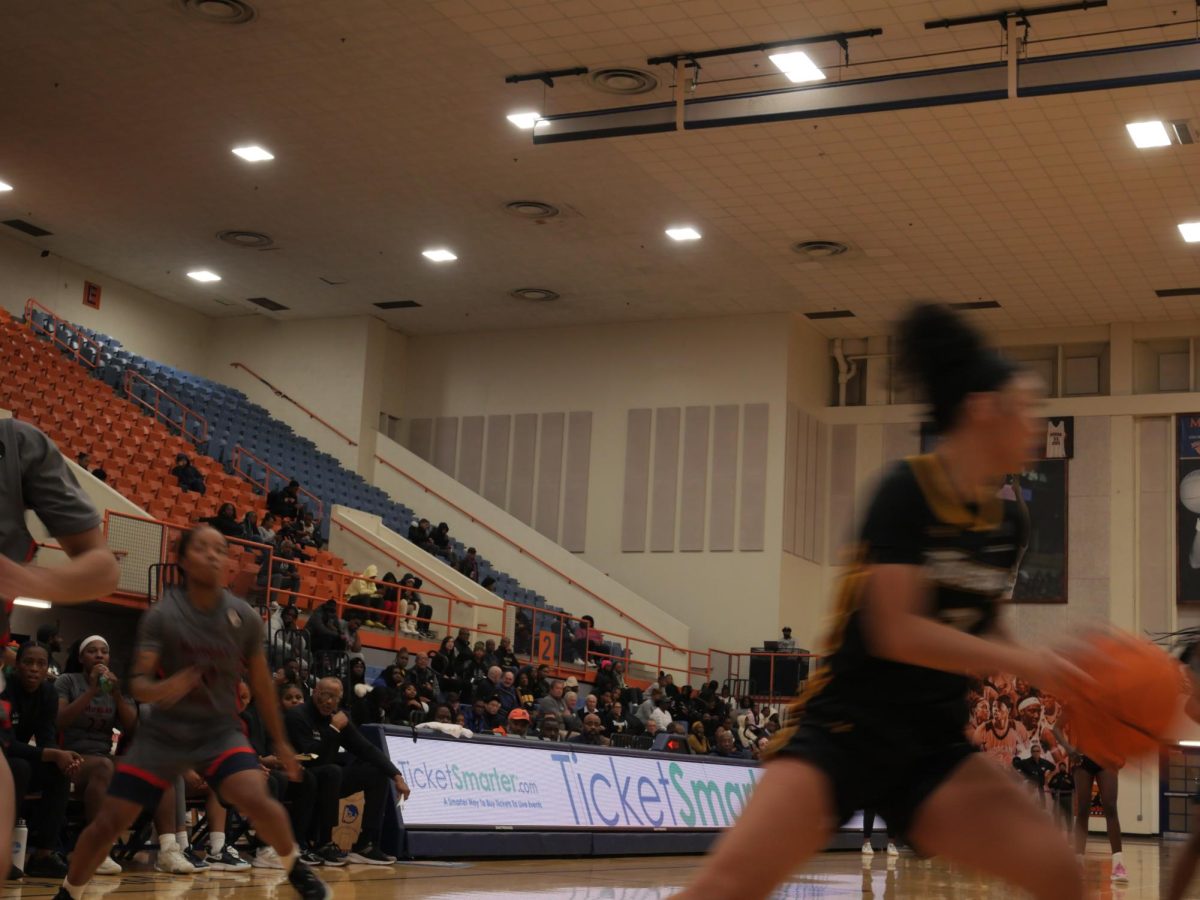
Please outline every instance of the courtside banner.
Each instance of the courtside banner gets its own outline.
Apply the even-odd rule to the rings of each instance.
[[[571,744],[497,739],[481,740],[412,739],[388,733],[385,738],[387,752],[413,791],[401,810],[405,827],[642,829],[697,830],[729,827],[742,811],[762,774],[755,764],[662,753],[604,752]]]

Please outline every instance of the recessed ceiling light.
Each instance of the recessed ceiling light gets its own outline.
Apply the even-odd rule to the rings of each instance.
[[[1126,128],[1135,146],[1140,149],[1169,146],[1171,141],[1168,131],[1162,121],[1144,121],[1140,122],[1127,123]]]
[[[220,276],[210,270],[195,270],[187,273],[187,276],[199,282],[206,283],[220,281]]]
[[[510,122],[517,127],[526,130],[533,129],[537,123],[542,117],[539,112],[522,111],[510,114],[506,117]]]
[[[5,192],[12,191],[13,187],[9,184],[0,180],[0,192]]]
[[[232,152],[244,160],[251,162],[257,162],[273,160],[276,157],[263,147],[256,145],[249,145],[233,148]]]
[[[774,54],[768,56],[771,62],[794,83],[817,81],[826,79],[826,75],[805,52],[797,50],[789,52]]]
[[[1200,242],[1200,221],[1186,222],[1178,224],[1178,228],[1184,240],[1189,243]]]
[[[451,250],[444,248],[437,248],[423,251],[422,255],[434,262],[447,262],[457,260],[457,256]]]
[[[690,226],[667,227],[665,234],[673,240],[678,241],[688,241],[699,240],[701,237],[701,232]]]

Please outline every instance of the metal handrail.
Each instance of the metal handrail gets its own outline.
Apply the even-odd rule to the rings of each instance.
[[[33,298],[27,298],[25,306],[25,315],[26,321],[32,331],[46,335],[54,344],[67,351],[88,368],[94,369],[99,366],[103,348],[93,339],[81,331],[78,326],[63,319]],[[48,330],[37,323],[32,313],[35,309],[45,313],[55,324],[54,330]],[[81,347],[74,347],[60,337],[59,330],[64,327],[79,343]],[[93,349],[95,360],[90,360],[80,352],[83,345],[90,345]]]
[[[159,421],[170,428],[177,428],[196,445],[200,445],[208,441],[208,423],[205,417],[194,411],[156,384],[130,368],[125,368],[124,387],[126,398],[131,402],[145,408]],[[154,400],[152,404],[136,394],[133,389],[135,384],[139,383],[151,389]],[[164,407],[165,403],[173,404],[180,412],[180,420],[173,419]],[[199,433],[194,433],[188,426],[190,421],[199,425]]]
[[[270,476],[274,475],[285,484],[289,483],[292,479],[242,446],[237,444],[233,450],[230,463],[234,473],[253,484],[264,489],[265,494],[270,492]],[[263,468],[265,473],[262,483],[241,468],[241,462],[244,457],[253,463]],[[317,505],[314,514],[317,521],[323,521],[324,505],[320,498],[301,486],[299,489],[300,493],[310,498]]]
[[[351,446],[358,446],[357,442],[325,420],[282,391],[265,378],[241,362],[230,362],[231,367],[242,369],[259,381],[274,393],[278,397],[291,403],[311,418],[318,422],[336,434]]]

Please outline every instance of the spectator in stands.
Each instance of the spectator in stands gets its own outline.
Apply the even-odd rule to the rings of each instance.
[[[9,726],[3,734],[4,752],[11,770],[18,811],[30,791],[40,791],[41,799],[32,807],[28,845],[34,851],[26,857],[25,872],[31,876],[46,878],[64,878],[67,871],[67,862],[58,849],[60,832],[64,822],[69,794],[69,779],[76,774],[84,761],[79,753],[58,748],[57,729],[58,694],[46,678],[49,659],[47,649],[33,642],[27,642],[18,649],[14,677],[10,678],[0,697],[10,708]],[[36,746],[30,746],[30,738],[36,739]]]
[[[608,692],[615,698],[619,696],[613,669],[612,659],[604,659],[599,662],[598,670],[595,676],[593,690],[598,693],[603,693]]]
[[[244,539],[245,535],[242,525],[237,516],[236,509],[232,503],[222,503],[215,516],[203,517],[198,521],[212,526],[227,538]]]
[[[399,588],[391,586],[399,584],[394,572],[388,571],[383,576],[381,580],[384,584],[378,586],[381,596],[378,619],[386,629],[392,629],[395,625],[395,617],[399,604]]]
[[[601,711],[599,708],[599,697],[594,691],[584,697],[583,701],[576,707],[576,712],[582,717],[592,713],[599,715]]]
[[[474,685],[473,698],[486,701],[498,695],[504,671],[494,664],[488,667],[485,680]]]
[[[275,591],[299,592],[300,583],[299,574],[292,560],[299,560],[301,556],[299,549],[287,536],[285,532],[281,531],[276,535],[273,553],[263,552],[262,563],[256,583],[261,587],[267,586],[269,576],[271,588]],[[273,596],[272,602],[281,603],[283,598]]]
[[[657,720],[651,718],[644,726],[643,734],[652,742],[660,732],[660,728]]]
[[[47,676],[47,680],[52,682],[57,678],[61,671],[56,660],[55,654],[63,651],[63,643],[59,631],[59,626],[56,622],[52,624],[45,624],[39,627],[36,633],[36,642],[46,647],[49,655],[49,662]]]
[[[441,686],[436,672],[433,668],[430,654],[424,653],[417,653],[415,667],[407,672],[406,680],[418,690],[427,689],[435,696],[441,694]]]
[[[319,549],[322,544],[318,527],[312,511],[305,509],[301,513],[297,524],[294,529],[297,541],[303,546],[310,546]]]
[[[479,570],[476,552],[476,548],[470,546],[463,557],[459,562],[457,568],[460,573],[473,581],[479,582]]]
[[[480,583],[481,587],[494,593],[493,588],[496,583],[496,579],[491,576],[486,576]]]
[[[342,683],[334,678],[322,678],[310,701],[287,712],[285,719],[289,740],[298,754],[312,754],[315,758],[304,765],[313,769],[317,784],[317,799],[320,853],[345,859],[349,862],[372,865],[386,865],[394,861],[378,849],[390,780],[401,797],[408,797],[409,789],[400,773],[384,753],[361,735],[345,713],[340,710]],[[347,856],[343,857],[332,841],[332,829],[337,820],[339,799],[363,791],[365,800],[360,838]],[[337,762],[338,747],[345,747],[352,760],[344,765]]]
[[[297,628],[299,609],[293,605],[287,605],[280,610],[280,627],[273,632],[271,639],[269,662],[272,669],[283,667],[289,660],[296,660],[309,655],[309,632]]]
[[[790,651],[796,648],[795,642],[792,636],[792,629],[786,626],[782,628],[782,634],[781,638],[778,642],[778,649],[781,651]]]
[[[246,512],[242,519],[241,523],[242,531],[246,540],[256,541],[259,530],[257,514],[252,510]]]
[[[452,543],[449,532],[449,527],[447,523],[441,522],[431,536],[431,540],[434,546],[433,553],[447,561],[452,563],[453,559]]]
[[[539,740],[557,742],[562,740],[561,723],[558,717],[553,714],[546,714],[541,720],[539,728]]]
[[[470,638],[470,630],[461,626],[454,642],[455,652],[457,656],[457,660],[460,664],[464,658],[468,658],[472,655],[473,647]]]
[[[580,733],[568,739],[568,743],[573,743],[600,746],[609,746],[611,741],[603,735],[603,726],[599,714],[591,713],[584,716]]]
[[[441,724],[453,724],[453,714],[449,705],[443,703],[437,705],[433,714],[432,721]]]
[[[564,699],[565,684],[560,680],[555,680],[550,683],[549,693],[537,701],[535,713],[537,720],[542,721],[548,716],[553,716],[560,724],[568,713]]]
[[[595,630],[593,617],[585,614],[580,620],[572,635],[572,642],[573,662],[578,665],[583,665],[586,659],[588,666],[596,667],[596,661],[588,658],[589,652],[603,652],[601,647],[602,635]]]
[[[515,708],[508,713],[507,728],[507,736],[514,739],[529,740],[535,739],[530,733],[531,720],[528,712],[521,708]]]
[[[667,696],[660,691],[657,699],[654,704],[654,708],[650,712],[650,719],[657,722],[660,730],[665,731],[668,729],[673,720],[672,715],[669,710],[670,706],[670,702]]]
[[[400,696],[397,701],[393,702],[390,708],[388,718],[393,724],[412,724],[424,722],[428,716],[429,708],[427,703],[420,697],[416,686],[410,682],[402,684]]]
[[[485,660],[485,648],[483,642],[476,642],[472,656],[464,661],[460,666],[457,673],[463,688],[461,692],[464,699],[471,700],[476,696],[474,692],[477,686],[488,679],[488,673],[489,667]]]
[[[280,703],[285,713],[292,708],[303,705],[306,701],[304,692],[299,684],[287,682],[279,686]]]
[[[532,710],[536,702],[536,698],[533,692],[530,675],[528,670],[523,670],[518,675],[516,680],[515,689],[518,701],[518,706],[527,710]]]
[[[732,759],[750,759],[749,754],[745,751],[737,748],[731,731],[722,729],[718,731],[715,748],[712,752],[713,755],[723,758]]]
[[[457,675],[456,666],[456,656],[453,639],[448,634],[442,641],[438,649],[431,658],[431,666],[436,673],[443,690],[460,690],[461,682]]]
[[[75,464],[86,471],[89,467],[90,463],[90,456],[88,452],[82,451],[76,454]]]
[[[606,732],[610,734],[627,733],[633,735],[639,734],[644,730],[644,726],[636,716],[627,715],[624,710],[623,705],[619,700],[612,704],[610,711],[603,718]]]
[[[518,708],[521,704],[515,686],[515,677],[513,671],[504,671],[495,695],[500,701],[502,711],[507,715],[511,710]]]
[[[350,619],[353,615],[361,620],[369,627],[385,627],[377,618],[377,612],[382,606],[383,594],[374,582],[378,571],[374,564],[369,564],[358,577],[350,581],[346,594],[348,605],[345,611],[345,618]]]
[[[651,718],[651,714],[656,708],[659,702],[663,698],[661,688],[655,687],[651,687],[648,696],[641,704],[636,711],[636,717],[642,722],[643,726],[647,726]]]
[[[107,472],[101,467],[96,467],[91,471],[91,475],[102,482],[107,482]]]
[[[393,661],[395,666],[405,673],[414,665],[409,650],[402,646],[396,653]]]
[[[295,519],[299,512],[299,503],[298,499],[300,484],[293,478],[286,487],[269,493],[267,500],[268,511],[283,519]]]
[[[582,729],[582,721],[580,717],[576,712],[578,704],[578,694],[573,689],[565,692],[563,697],[566,714],[562,719],[563,728],[568,734],[579,733]]]
[[[549,694],[551,684],[553,680],[550,675],[550,665],[543,663],[538,665],[535,677],[532,684],[535,696],[539,699]]]
[[[273,514],[268,512],[263,518],[258,528],[257,537],[253,539],[265,544],[274,544],[277,535],[278,523],[278,518]]]
[[[489,666],[498,666],[499,662],[497,654],[497,642],[490,638],[485,641],[485,660]]]
[[[430,522],[426,519],[420,519],[412,523],[409,528],[408,535],[409,540],[421,549],[433,554],[436,549],[430,529]]]
[[[66,662],[67,671],[54,682],[58,700],[56,725],[62,736],[62,748],[79,754],[83,761],[71,778],[77,794],[83,798],[86,819],[89,823],[98,811],[105,796],[114,771],[112,756],[113,729],[118,727],[123,734],[132,733],[137,721],[137,707],[121,692],[119,678],[109,669],[110,653],[108,642],[99,634],[82,640],[76,657]],[[103,863],[101,869],[107,874],[117,874],[116,863]]]
[[[331,599],[322,604],[310,617],[306,625],[313,657],[322,667],[323,672],[327,666],[332,671],[338,655],[346,653],[347,639],[338,616],[336,601]]]
[[[176,478],[181,489],[186,492],[193,492],[202,495],[206,495],[206,485],[204,476],[192,463],[187,454],[177,453],[175,460],[175,466],[170,470],[170,474]]]
[[[423,584],[422,580],[411,573],[407,573],[400,579],[400,600],[405,616],[401,621],[400,630],[412,634],[429,635],[428,626],[433,608],[425,604],[418,590]]]
[[[699,721],[693,721],[688,738],[688,746],[692,754],[705,755],[711,752],[711,748],[705,731],[703,722]]]

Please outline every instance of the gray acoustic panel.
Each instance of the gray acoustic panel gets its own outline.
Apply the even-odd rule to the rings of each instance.
[[[804,554],[805,558],[818,563],[825,558],[825,548],[827,540],[827,512],[829,449],[830,437],[829,426],[810,417],[809,422],[809,432],[814,438],[809,447],[809,453],[816,458],[815,474],[806,498],[806,509],[812,509],[809,517],[810,529],[806,536]]]
[[[410,451],[427,462],[432,459],[433,420],[429,418],[418,418],[410,420],[407,446]]]
[[[1165,632],[1171,629],[1170,607],[1177,601],[1171,591],[1171,572],[1175,565],[1176,546],[1171,537],[1170,521],[1177,502],[1174,484],[1168,473],[1173,467],[1168,460],[1179,452],[1173,449],[1173,420],[1169,417],[1149,417],[1135,421],[1138,472],[1136,572],[1137,571],[1138,626],[1149,632]],[[1077,506],[1080,501],[1073,498],[1072,507]]]
[[[853,539],[853,529],[855,518],[855,479],[857,436],[857,426],[853,425],[832,425],[829,485],[830,499],[830,526],[829,531],[830,545],[826,548],[828,562],[835,565],[842,564],[841,552]]]
[[[783,498],[782,547],[784,551],[798,555],[797,526],[798,513],[802,508],[798,502],[800,494],[797,488],[799,460],[799,433],[801,413],[797,407],[789,403],[786,410],[785,457]]]
[[[677,514],[681,412],[679,408],[662,408],[656,410],[651,495],[650,530],[650,551],[655,552],[675,552],[675,530]]]
[[[568,417],[568,424],[563,497],[562,546],[570,552],[581,553],[585,551],[586,542],[592,412],[571,412]]]
[[[761,551],[765,549],[765,525],[769,408],[768,404],[759,403],[745,405],[742,438],[740,523],[738,544],[741,551]]]
[[[487,434],[483,494],[485,499],[502,508],[506,508],[508,480],[511,422],[511,415],[491,415],[487,421]]]
[[[733,551],[734,545],[737,481],[738,471],[737,467],[740,408],[735,405],[715,406],[714,414],[710,512],[709,519],[709,550],[719,552]]]
[[[705,406],[686,407],[684,415],[684,430],[682,464],[679,533],[679,550],[685,552],[700,552],[704,550],[710,434],[711,409]]]
[[[648,502],[649,473],[652,409],[630,409],[627,414],[626,452],[621,537],[621,548],[623,552],[644,552],[646,545],[646,525]]]
[[[457,480],[472,491],[479,492],[480,488],[484,438],[484,428],[485,420],[483,416],[462,417]]]
[[[819,452],[818,437],[820,423],[815,418],[802,413],[798,438],[799,450],[797,486],[798,490],[796,499],[798,523],[798,555],[816,561],[815,556],[819,528],[817,515],[820,499],[819,481],[821,456]]]
[[[433,458],[434,465],[448,475],[454,476],[457,454],[457,442],[459,421],[457,417],[440,417],[435,420]]]
[[[565,431],[565,415],[561,413],[546,413],[541,416],[539,461],[537,477],[537,490],[535,524],[536,530],[556,543],[558,538],[562,484],[563,454]]]
[[[513,516],[526,524],[532,524],[534,479],[536,456],[537,414],[519,414],[514,417],[514,428],[512,448],[512,469],[510,495],[508,510]]]
[[[911,423],[888,423],[883,426],[883,459],[885,463],[919,454],[920,450],[920,441],[919,426]]]

